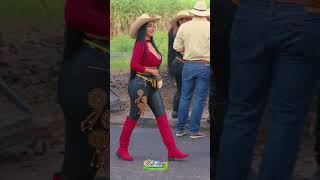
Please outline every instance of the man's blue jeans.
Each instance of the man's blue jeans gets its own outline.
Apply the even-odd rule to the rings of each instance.
[[[202,62],[190,61],[186,61],[183,67],[182,74],[182,89],[180,101],[179,105],[178,116],[177,130],[184,130],[191,102],[193,96],[194,94],[194,101],[193,108],[190,120],[190,132],[198,132],[200,127],[200,122],[207,96],[210,83],[210,65]]]
[[[267,99],[271,99],[271,107],[266,128],[266,137],[263,158],[260,168],[259,180],[292,180],[292,175],[303,134],[305,119],[309,109],[319,75],[320,69],[319,63],[320,59],[320,14],[307,12],[302,5],[279,3],[269,0],[242,0],[235,16],[231,38],[231,59],[229,100],[228,111],[225,118],[220,150],[216,180],[246,180],[249,173],[257,131]]]

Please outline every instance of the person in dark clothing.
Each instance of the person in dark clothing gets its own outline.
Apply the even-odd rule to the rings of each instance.
[[[254,145],[256,141],[257,129],[260,123],[262,114],[268,99],[270,98],[270,116],[267,123],[266,141],[258,178],[260,180],[291,180],[302,138],[305,121],[316,88],[316,84],[319,79],[320,59],[320,50],[318,45],[320,36],[320,13],[315,11],[319,5],[319,1],[271,0],[258,1],[254,0],[241,0],[233,21],[230,46],[231,50],[230,71],[230,82],[228,104],[228,108],[224,122],[223,132],[220,143],[216,180],[238,180],[247,179],[250,170]]]
[[[314,148],[315,156],[314,158],[316,163],[316,169],[314,173],[308,180],[320,180],[320,93],[319,80],[318,83],[318,90],[317,94],[316,111],[316,125],[314,130],[315,140]]]
[[[216,174],[219,151],[219,147],[220,139],[222,134],[224,118],[227,110],[228,100],[229,75],[230,71],[230,38],[232,26],[233,18],[237,8],[237,2],[225,1],[214,1],[214,7],[218,8],[214,12],[215,20],[213,26],[213,33],[215,38],[213,42],[213,54],[214,60],[211,66],[211,77],[213,80],[210,85],[209,98],[209,106],[210,120],[213,125],[213,129],[211,135],[212,142],[211,144],[212,154],[210,164],[211,162],[211,176],[213,180]],[[248,180],[254,180],[256,176],[253,169],[248,178]]]
[[[227,108],[228,91],[229,77],[229,72],[230,52],[229,45],[231,29],[231,26],[233,19],[234,14],[236,10],[236,5],[230,1],[213,1],[213,5],[214,9],[213,14],[214,14],[212,30],[213,38],[213,49],[212,53],[213,59],[210,66],[211,68],[211,80],[209,95],[209,107],[210,119],[212,123],[211,144],[212,153],[211,168],[211,176],[213,180],[215,176],[218,158],[219,144],[222,133],[223,124],[224,118]]]
[[[167,66],[168,64],[168,70],[170,77],[173,77],[175,81],[177,89],[174,95],[173,100],[173,105],[172,118],[177,118],[178,116],[179,103],[181,94],[182,78],[182,70],[184,61],[183,60],[183,56],[178,52],[173,49],[173,43],[177,32],[180,25],[192,19],[192,17],[188,11],[187,10],[183,10],[179,12],[178,11],[177,15],[172,18],[170,22],[171,26],[171,27],[168,33],[168,61]]]
[[[109,178],[109,103],[109,39],[109,15],[108,11],[109,7],[109,1],[99,0],[65,0],[65,22],[66,22],[64,55],[59,74],[58,87],[58,100],[65,117],[65,143],[64,158],[61,172],[55,174],[52,180],[93,180],[99,169],[105,172],[107,178]]]
[[[155,28],[154,21],[159,20],[161,17],[155,17],[153,18],[146,14],[142,14],[130,27],[129,34],[131,38],[136,39],[130,65],[131,72],[129,81],[128,92],[130,99],[130,114],[126,117],[119,140],[119,146],[116,152],[117,157],[127,161],[132,161],[133,157],[129,154],[128,149],[132,133],[140,117],[143,116],[148,104],[156,118],[157,124],[163,141],[167,148],[168,152],[167,154],[168,160],[182,160],[188,158],[190,155],[180,151],[176,144],[170,128],[169,122],[165,110],[160,92],[161,84],[158,69],[162,62],[162,56],[155,44],[153,37],[155,32]]]

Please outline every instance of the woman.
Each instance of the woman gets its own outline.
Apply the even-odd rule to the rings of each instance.
[[[158,69],[162,61],[161,54],[155,44],[153,38],[155,31],[154,21],[159,20],[160,17],[151,18],[148,14],[143,14],[131,25],[129,33],[131,37],[136,40],[130,64],[131,72],[128,90],[130,98],[131,104],[129,116],[125,120],[119,141],[119,147],[115,154],[121,159],[132,162],[133,158],[128,152],[128,148],[132,132],[140,116],[144,114],[147,104],[149,105],[155,116],[163,140],[168,150],[168,160],[183,159],[189,157],[189,155],[180,151],[176,146],[169,124],[164,108],[159,89],[161,85],[159,78],[159,73]]]
[[[177,118],[178,116],[178,111],[181,92],[182,81],[182,77],[183,59],[181,54],[173,49],[173,43],[177,32],[181,24],[191,20],[193,18],[192,17],[187,10],[183,10],[179,12],[178,12],[176,16],[171,19],[170,24],[172,25],[168,33],[168,65],[169,75],[174,78],[177,86],[177,90],[174,96],[173,101],[173,105],[172,118]]]
[[[65,9],[65,20],[66,24],[64,56],[59,76],[58,87],[58,99],[65,116],[65,145],[64,158],[61,172],[54,176],[53,180],[93,180],[98,169],[107,169],[109,156],[108,143],[108,108],[109,85],[107,84],[109,76],[108,69],[109,69],[108,62],[109,58],[107,49],[109,33],[109,25],[107,24],[109,20],[108,13],[109,1],[99,0],[66,0]]]

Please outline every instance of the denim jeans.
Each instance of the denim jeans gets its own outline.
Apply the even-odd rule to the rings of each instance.
[[[291,180],[302,138],[306,115],[309,109],[319,75],[320,48],[319,50],[320,14],[312,13],[305,11],[303,6],[294,4],[276,3],[270,0],[259,1],[255,0],[242,0],[234,20],[231,38],[231,67],[228,111],[225,118],[223,132],[219,154],[218,167],[216,180],[246,180],[249,172],[252,160],[253,148],[256,141],[257,130],[268,96],[271,101],[271,107],[266,126],[266,139],[263,157],[260,169],[259,180]]]
[[[194,101],[193,108],[190,120],[190,132],[198,132],[200,127],[200,122],[209,88],[210,82],[210,65],[200,62],[188,61],[184,63],[182,74],[182,89],[180,101],[179,105],[178,116],[177,130],[183,130],[185,126],[188,116],[190,106],[193,95],[194,95]]]

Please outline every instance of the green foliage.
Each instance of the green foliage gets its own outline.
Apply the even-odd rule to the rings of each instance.
[[[160,30],[167,30],[169,26],[168,22],[169,22],[170,18],[175,15],[179,11],[185,9],[190,9],[193,7],[197,0],[111,0],[110,6],[111,10],[110,15],[111,19],[111,35],[114,36],[120,34],[127,34],[131,23],[139,16],[144,13],[146,13],[152,16],[155,15],[159,15],[163,17],[157,24]],[[208,8],[210,4],[210,0],[206,0]]]
[[[169,28],[169,21],[175,14],[181,10],[186,9],[190,9],[193,7],[197,0],[111,0],[110,4],[111,8],[110,16],[111,28],[110,26],[111,38],[112,36],[110,45],[111,51],[111,71],[129,71],[129,65],[132,52],[135,40],[129,38],[128,33],[130,25],[137,17],[144,13],[146,13],[152,16],[157,15],[163,16],[162,18],[157,24],[157,31],[155,35],[155,42],[161,53],[163,58],[162,67],[165,67],[167,63],[167,53],[168,39],[167,32]],[[206,0],[208,8],[210,4],[210,0]]]
[[[63,23],[64,7],[64,0],[30,0],[26,1],[16,0],[1,0],[0,11],[0,20],[3,22],[10,23],[10,21],[15,21],[11,23],[26,23],[31,24],[35,23],[50,24],[52,25],[52,23],[61,24]]]

